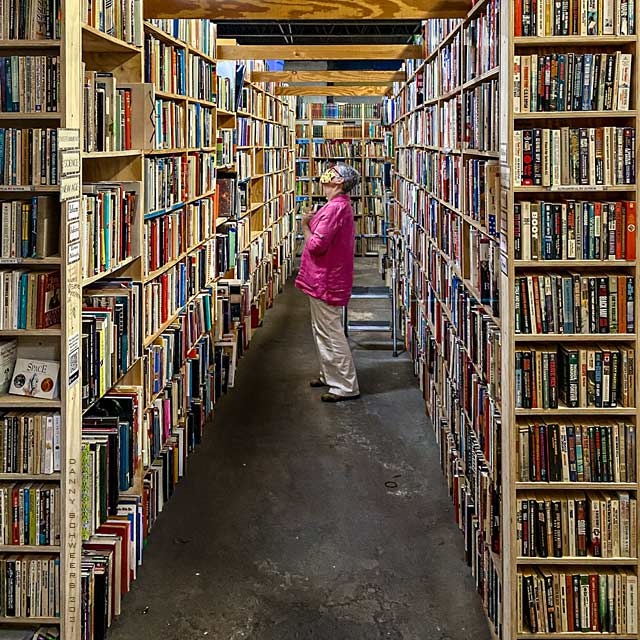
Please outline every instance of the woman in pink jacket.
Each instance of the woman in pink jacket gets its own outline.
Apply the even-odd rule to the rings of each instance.
[[[305,239],[305,245],[295,286],[310,297],[312,329],[320,361],[320,376],[309,384],[313,387],[328,387],[328,391],[321,396],[323,402],[335,402],[358,398],[360,394],[354,362],[342,325],[342,308],[349,303],[353,283],[355,230],[354,219],[349,193],[360,180],[358,172],[346,164],[338,163],[321,176],[320,182],[328,202],[314,214],[306,214],[302,219],[302,228]]]

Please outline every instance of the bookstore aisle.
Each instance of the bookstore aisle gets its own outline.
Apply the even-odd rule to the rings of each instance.
[[[362,401],[335,406],[321,404],[306,383],[313,376],[314,350],[309,324],[307,299],[289,284],[275,304],[239,367],[235,387],[218,405],[214,428],[210,430],[154,529],[136,585],[123,601],[123,610],[109,634],[110,640],[181,640],[188,638],[287,640],[300,637],[321,640],[372,640],[376,638],[448,640],[484,640],[490,637],[473,581],[463,560],[463,540],[455,525],[431,430],[425,424],[422,400],[406,358],[393,359],[388,350],[365,349],[356,343],[354,351],[363,393]]]

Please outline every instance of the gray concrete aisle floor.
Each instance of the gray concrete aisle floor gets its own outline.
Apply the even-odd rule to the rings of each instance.
[[[289,282],[240,364],[235,387],[219,404],[204,441],[190,462],[188,471],[151,533],[140,575],[123,604],[123,613],[110,632],[109,640],[187,640],[206,637],[215,640],[484,640],[490,637],[473,581],[463,560],[463,540],[454,523],[433,434],[425,418],[423,403],[407,357],[393,359],[389,350],[367,348],[361,333],[354,349],[363,398],[336,406],[319,403],[320,392],[307,386],[316,373],[315,353],[309,326],[308,302]]]

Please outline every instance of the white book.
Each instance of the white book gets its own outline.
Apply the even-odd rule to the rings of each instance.
[[[15,366],[17,354],[17,340],[14,339],[0,342],[0,395],[7,394],[10,384],[13,371]]]
[[[612,145],[611,130],[609,127],[605,127],[603,133],[604,164],[604,185],[612,185],[613,170],[612,163],[613,156],[612,151]]]
[[[53,471],[57,472],[61,470],[61,415],[56,413],[53,417],[54,421],[53,428]]]
[[[618,83],[617,100],[617,106],[618,110],[627,111],[629,108],[632,77],[631,78],[632,62],[632,54],[627,54],[623,53],[618,57],[619,71],[616,75],[619,79]]]
[[[561,155],[561,133],[559,129],[553,129],[551,132],[552,165],[552,186],[561,186],[561,164],[562,160]]]
[[[522,134],[522,130],[516,130],[514,133],[513,156],[513,184],[517,187],[522,186]]]
[[[638,580],[636,575],[627,575],[626,620],[627,624],[626,633],[630,634],[634,634],[638,632],[638,625],[637,621],[638,613]]]
[[[519,113],[521,109],[521,57],[517,54],[514,58],[514,64],[513,69],[514,73],[513,82],[514,92],[513,109],[514,113]]]
[[[531,203],[527,201],[523,201],[521,204],[522,237],[522,260],[531,260],[531,235],[532,231],[531,226]]]
[[[614,35],[615,7],[615,0],[603,0],[602,15],[602,35]]]
[[[18,357],[15,366],[9,390],[10,394],[50,399],[55,399],[59,397],[59,381],[60,363],[56,361],[35,359]]]
[[[532,54],[530,58],[530,80],[529,84],[530,100],[529,98],[530,106],[530,112],[534,112],[538,111],[538,56],[537,54]]]
[[[552,161],[551,146],[551,129],[543,129],[542,134],[542,186],[548,187],[552,185],[552,172],[551,165]]]

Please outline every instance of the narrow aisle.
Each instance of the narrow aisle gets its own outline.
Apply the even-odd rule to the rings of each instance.
[[[292,280],[275,304],[239,367],[235,388],[220,402],[203,444],[191,460],[187,477],[181,482],[151,534],[141,574],[123,603],[123,612],[109,635],[109,640],[187,640],[204,637],[216,640],[471,640],[488,640],[490,635],[463,556],[463,540],[454,523],[432,432],[426,423],[423,403],[407,359],[392,359],[390,351],[357,349],[355,353],[363,399],[336,405],[323,404],[308,382],[316,373],[307,299],[293,288]]]

